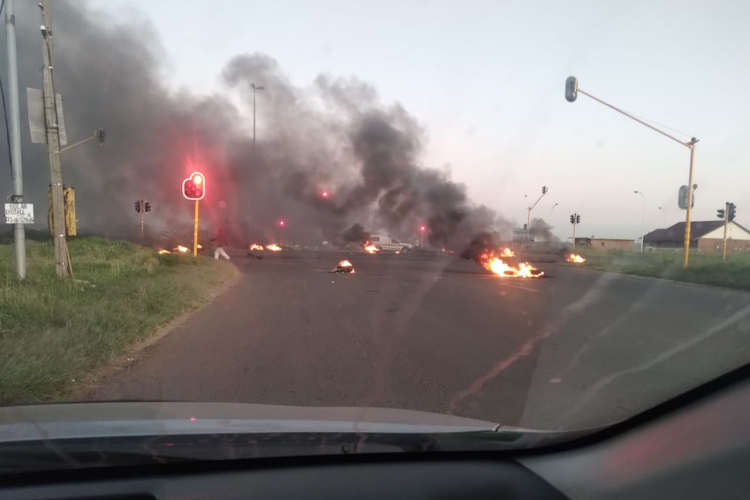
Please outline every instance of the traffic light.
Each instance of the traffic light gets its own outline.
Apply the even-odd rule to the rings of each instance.
[[[546,194],[548,191],[548,190],[547,186],[543,186],[542,189],[542,194]]]
[[[420,230],[421,232],[425,232],[426,228],[425,226],[420,226]]]
[[[204,198],[205,194],[205,178],[202,173],[194,172],[188,178],[183,181],[182,193],[185,198],[191,200],[200,200]]]
[[[683,210],[687,209],[688,197],[688,186],[684,185],[680,187],[678,197],[678,207]],[[695,203],[695,193],[693,193],[691,208],[693,208]],[[693,192],[697,188],[697,184],[693,186]]]
[[[576,219],[575,214],[571,215],[570,214],[569,220],[571,224],[575,224],[576,223]]]
[[[97,135],[99,144],[102,146],[106,139],[106,132],[104,129],[100,128],[97,131]]]
[[[580,224],[581,219],[580,215],[576,215],[576,224]]]
[[[569,102],[574,102],[577,98],[577,77],[571,76],[566,79],[565,88],[565,99]]]
[[[524,224],[523,226],[523,230],[526,231],[527,229],[527,224]]]
[[[328,198],[329,194],[327,191],[323,191],[321,194],[322,197],[324,198]]]
[[[135,203],[135,211],[139,213],[141,212],[141,200],[137,200]]]
[[[717,210],[717,218],[724,220],[725,216],[725,209],[721,209]]]
[[[147,214],[148,213],[151,211],[151,207],[150,202],[146,201],[144,203],[144,210]]]
[[[285,226],[285,222],[284,220],[280,220],[278,223],[278,224],[280,227],[284,227]]]
[[[736,215],[736,205],[733,203],[728,203],[728,219],[730,222],[733,221]]]

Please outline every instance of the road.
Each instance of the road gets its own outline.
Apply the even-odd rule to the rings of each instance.
[[[441,256],[343,254],[303,252],[266,253],[262,262],[235,255],[234,262],[244,275],[238,283],[161,340],[138,354],[129,366],[106,377],[86,395],[86,399],[190,400],[326,406],[370,405],[457,414],[517,426],[545,429],[574,429],[610,423],[633,414],[750,361],[750,294],[683,284],[541,264],[549,278],[524,280],[492,276],[472,262]],[[327,273],[343,255],[355,265],[355,275]]]

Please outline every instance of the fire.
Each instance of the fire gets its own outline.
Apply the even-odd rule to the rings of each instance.
[[[351,262],[347,260],[343,260],[339,262],[337,267],[336,272],[345,273],[355,273],[355,271]]]
[[[500,257],[514,257],[515,255],[514,251],[507,247],[504,247],[502,251],[500,255],[502,256]]]
[[[202,249],[203,248],[201,244],[198,244],[197,247],[198,249]]]
[[[543,271],[537,269],[528,263],[521,263],[516,267],[510,265],[499,258],[489,254],[483,254],[480,258],[480,264],[488,270],[500,276],[507,277],[534,278],[538,278],[544,275]]]
[[[266,249],[276,252],[280,251],[283,249],[281,247],[274,243],[268,245],[266,245]]]
[[[373,245],[372,244],[371,242],[367,241],[363,246],[364,250],[369,253],[371,254],[375,254],[380,252],[380,250],[377,246]]]
[[[256,243],[253,243],[249,248],[250,250],[254,250],[263,251],[264,249],[264,247],[263,246]]]
[[[160,249],[158,252],[158,254],[171,254],[171,252],[165,249]]]
[[[188,248],[181,245],[178,245],[174,250],[182,253],[186,253],[190,251],[189,250]]]
[[[582,263],[586,261],[586,259],[581,256],[580,255],[571,253],[566,256],[566,262]]]

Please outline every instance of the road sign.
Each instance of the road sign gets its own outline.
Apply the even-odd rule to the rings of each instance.
[[[6,224],[34,224],[34,209],[33,204],[25,203],[10,203],[5,205],[5,214]]]
[[[27,88],[27,104],[30,132],[30,136],[32,143],[47,144],[46,127],[46,121],[44,113],[44,105],[43,94],[41,90],[31,88]],[[58,128],[60,145],[66,145],[68,141],[66,132],[63,108],[63,101],[60,94],[56,92],[56,103],[58,122]]]

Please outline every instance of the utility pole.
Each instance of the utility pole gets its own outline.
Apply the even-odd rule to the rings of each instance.
[[[16,0],[5,0],[6,49],[8,65],[7,70],[9,94],[9,132],[11,139],[10,150],[12,167],[13,193],[11,200],[14,203],[23,203],[22,151],[21,147],[20,118],[17,67],[17,55],[14,5]],[[15,264],[17,277],[25,280],[27,272],[26,266],[25,225],[17,222],[14,227]]]
[[[50,176],[52,200],[56,272],[58,277],[66,277],[69,273],[68,261],[69,257],[66,238],[66,231],[61,166],[60,142],[56,101],[56,95],[54,85],[52,56],[51,52],[52,44],[52,35],[51,18],[49,8],[49,0],[41,0],[40,4],[42,17],[43,55],[44,64],[43,69],[43,92],[46,128],[47,144],[50,166]]]
[[[142,246],[144,242],[145,232],[145,208],[143,200],[139,200],[141,211],[140,209],[141,217],[141,244]]]

